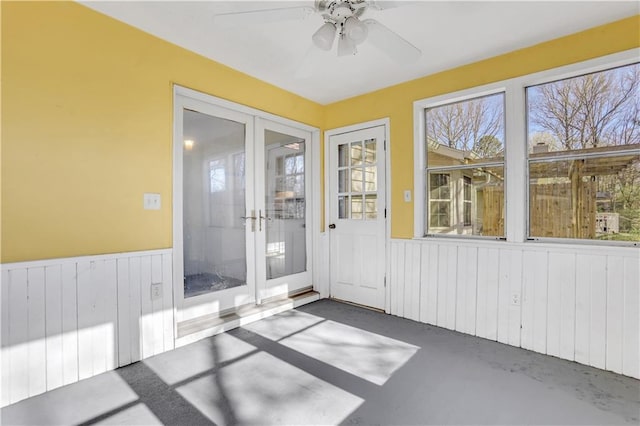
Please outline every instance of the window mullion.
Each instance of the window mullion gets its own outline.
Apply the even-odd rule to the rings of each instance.
[[[506,139],[505,174],[505,192],[507,202],[505,206],[505,234],[507,241],[516,242],[524,242],[527,237],[527,213],[528,209],[527,192],[527,176],[526,139],[526,115],[525,90],[523,84],[513,80],[506,87],[505,93]]]

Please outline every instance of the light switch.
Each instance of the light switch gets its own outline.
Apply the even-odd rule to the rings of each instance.
[[[407,202],[411,202],[411,190],[405,190],[404,193],[404,201]]]
[[[149,210],[160,210],[161,206],[161,195],[158,193],[144,193],[143,204],[144,202],[144,209]]]

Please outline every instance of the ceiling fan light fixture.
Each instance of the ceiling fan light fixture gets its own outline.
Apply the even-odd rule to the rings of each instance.
[[[354,55],[357,53],[356,46],[353,40],[344,33],[339,36],[337,52],[337,56],[343,56]]]
[[[330,50],[333,44],[335,38],[336,28],[334,24],[330,22],[326,22],[313,34],[312,39],[313,43],[319,48],[326,51]]]
[[[360,44],[366,40],[368,34],[368,30],[367,26],[355,17],[350,17],[345,20],[344,25],[344,32],[356,45]]]

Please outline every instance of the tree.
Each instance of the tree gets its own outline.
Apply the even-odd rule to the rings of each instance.
[[[636,143],[640,140],[640,97],[638,92],[640,87],[640,64],[609,71],[590,74],[530,88],[527,93],[530,100],[529,109],[533,127],[549,132],[559,141],[563,149],[570,150],[609,145]]]
[[[503,97],[499,95],[490,96],[427,109],[426,117],[427,135],[428,139],[449,147],[465,151],[472,151],[479,147],[481,152],[501,152],[503,144],[498,137],[503,132]],[[485,145],[490,142],[494,144],[489,151],[485,150]],[[482,145],[479,141],[483,138],[487,138]],[[500,148],[496,148],[495,143],[499,144]]]

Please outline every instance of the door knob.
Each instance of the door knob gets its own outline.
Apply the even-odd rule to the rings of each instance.
[[[336,227],[336,225],[334,224],[329,224],[328,227],[330,229],[335,229]]]

